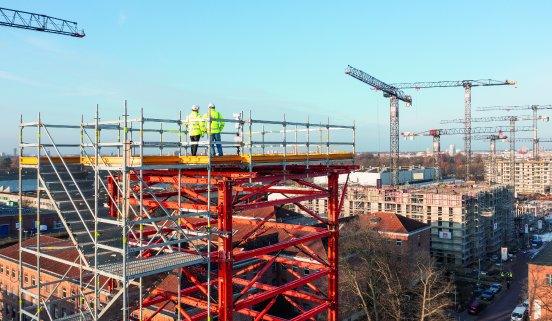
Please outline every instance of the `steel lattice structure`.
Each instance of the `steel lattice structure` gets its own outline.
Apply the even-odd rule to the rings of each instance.
[[[465,128],[455,128],[453,129],[434,129],[417,133],[411,132],[402,132],[401,134],[403,138],[412,140],[418,136],[429,136],[433,137],[433,145],[434,167],[434,179],[438,182],[441,178],[440,161],[440,135],[458,135],[465,134],[466,130]],[[510,123],[509,127],[504,126],[490,127],[481,127],[471,128],[471,134],[489,134],[498,133],[497,137],[503,137],[502,132],[509,129],[511,133],[517,131],[531,131],[534,129],[528,126],[524,126],[516,128],[512,128]]]
[[[0,8],[0,25],[4,26],[39,31],[81,38],[85,36],[84,30],[79,30],[76,22],[61,19],[41,14],[34,13],[4,8]]]
[[[490,144],[489,155],[489,165],[490,171],[489,180],[489,184],[495,183],[496,177],[496,161],[495,163],[496,155],[496,140],[506,140],[508,137],[500,133],[497,135],[481,135],[471,137],[475,140],[489,140]]]
[[[147,118],[142,113],[136,118],[129,118],[125,102],[124,114],[119,120],[100,121],[99,112],[92,122],[81,121],[80,125],[54,124],[44,122],[40,114],[37,121],[20,123],[20,183],[23,169],[36,171],[38,185],[37,204],[45,197],[52,202],[69,238],[65,243],[42,246],[40,230],[35,244],[24,243],[21,228],[19,280],[20,319],[43,320],[151,320],[161,313],[171,313],[175,320],[204,320],[216,318],[230,321],[238,314],[261,320],[289,320],[275,315],[271,310],[278,296],[299,311],[289,321],[311,320],[322,313],[331,321],[338,321],[338,219],[347,185],[339,187],[338,176],[359,168],[352,163],[354,156],[354,126],[254,119],[241,116],[223,121],[237,125],[234,130],[222,132],[224,150],[239,150],[236,154],[214,157],[208,152],[213,143],[209,134],[207,141],[193,142],[188,140],[187,120]],[[275,215],[276,209],[288,204],[298,205],[313,224],[280,222]],[[69,267],[67,274],[47,283],[40,264],[53,262]],[[277,263],[293,280],[276,285],[263,277]],[[311,211],[301,203],[319,199],[327,201],[327,210],[324,214]],[[66,297],[56,297],[57,289],[68,285],[79,290]],[[195,144],[206,151],[206,156],[190,156],[187,149]],[[30,285],[23,282],[23,269],[36,276],[37,283]],[[311,184],[310,179],[319,176],[328,177],[328,185]],[[58,314],[60,306],[71,306],[74,311],[66,317]],[[36,267],[23,265],[23,256],[36,258]],[[313,251],[312,242],[325,242],[324,252]],[[264,216],[244,214],[259,209],[271,210]],[[73,257],[55,255],[72,247]],[[349,132],[353,139],[347,140],[338,132]],[[36,216],[40,223],[41,211],[38,206]],[[292,181],[292,187],[278,187]],[[80,137],[80,142],[71,141],[72,137]],[[273,200],[272,194],[285,195]],[[350,151],[331,150],[336,147]]]
[[[552,109],[552,105],[516,105],[514,106],[494,106],[478,107],[477,110],[482,111],[505,110],[505,111],[518,110],[525,110],[529,109],[533,111],[533,118],[532,116],[534,130],[533,131],[533,158],[538,160],[539,154],[538,156],[539,144],[538,133],[537,120],[549,121],[549,117],[538,116],[538,110],[543,109]]]
[[[471,128],[471,87],[486,86],[515,85],[518,83],[512,80],[499,81],[490,79],[481,79],[479,80],[444,81],[428,82],[400,83],[390,85],[402,89],[414,89],[446,87],[464,87],[464,98],[465,114],[464,121],[465,127],[464,138],[466,157],[466,180],[469,180],[470,176],[471,150],[471,137],[472,133]]]
[[[389,85],[366,73],[349,65],[345,71],[346,74],[363,82],[372,86],[376,89],[384,92],[384,96],[390,98],[390,153],[392,177],[392,185],[394,186],[398,185],[399,181],[398,177],[399,175],[399,107],[398,100],[404,101],[408,107],[412,102],[412,98],[393,85]]]

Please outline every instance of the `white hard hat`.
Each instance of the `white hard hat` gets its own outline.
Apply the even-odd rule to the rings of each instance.
[[[192,111],[198,111],[199,110],[199,106],[197,105],[193,105],[192,107]]]
[[[211,103],[207,106],[210,108],[215,108],[215,105],[212,103]]]

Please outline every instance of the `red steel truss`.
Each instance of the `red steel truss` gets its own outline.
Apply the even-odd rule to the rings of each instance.
[[[207,270],[205,264],[181,268],[182,284],[174,288],[154,287],[141,303],[142,309],[149,308],[143,320],[151,320],[171,303],[174,308],[170,313],[179,313],[182,320],[207,320],[208,309],[221,320],[231,321],[238,314],[249,316],[257,320],[299,321],[304,320],[314,320],[315,316],[326,313],[329,321],[338,321],[338,219],[342,205],[340,197],[346,190],[341,191],[337,181],[340,174],[347,174],[358,167],[356,165],[271,165],[255,166],[252,171],[236,166],[212,166],[210,180],[206,168],[179,170],[143,170],[130,173],[131,188],[138,192],[141,187],[150,189],[141,199],[129,197],[130,206],[139,206],[140,202],[151,214],[162,209],[177,217],[178,224],[168,225],[159,231],[147,230],[128,234],[129,244],[133,246],[152,244],[160,241],[159,232],[168,237],[179,227],[192,233],[200,231],[210,233],[210,238],[192,240],[197,249],[211,240],[212,244],[211,299],[209,304],[207,298]],[[299,225],[275,221],[275,211],[261,218],[242,215],[243,211],[289,205],[296,205],[317,221],[317,225]],[[263,279],[274,263],[280,263],[294,279],[283,284],[275,285]],[[293,318],[288,319],[271,315],[270,310],[276,302],[278,296],[302,312]],[[327,200],[327,218],[309,210],[300,203],[318,199]],[[108,189],[111,194],[111,216],[117,216],[115,203],[122,199],[114,186],[121,178],[107,179]],[[277,243],[268,244],[260,242],[257,246],[250,246],[270,231],[280,231],[285,237]],[[181,213],[190,211],[210,211],[211,215],[203,217],[182,217]],[[310,244],[323,241],[327,243],[326,253],[317,253]],[[328,177],[327,187],[312,183],[310,178],[321,176]],[[285,197],[269,200],[268,196],[274,192]],[[152,249],[145,249],[141,255],[147,257],[154,254]],[[298,268],[308,269],[309,273],[297,273]],[[239,228],[250,228],[247,233],[239,233]],[[212,196],[210,205],[206,195],[209,190]],[[191,247],[177,249],[183,251],[192,251]],[[135,312],[132,320],[139,320]],[[206,249],[201,255],[208,256]]]

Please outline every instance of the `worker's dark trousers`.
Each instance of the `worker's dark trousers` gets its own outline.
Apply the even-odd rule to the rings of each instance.
[[[191,144],[191,150],[192,156],[196,156],[197,152],[198,146],[197,144],[193,144],[192,146]],[[199,142],[201,135],[195,135],[190,137],[192,143],[196,143]]]

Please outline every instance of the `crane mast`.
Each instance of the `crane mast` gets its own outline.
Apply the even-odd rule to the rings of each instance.
[[[538,129],[537,124],[537,120],[542,120],[546,122],[549,120],[549,117],[538,116],[538,110],[543,109],[552,109],[552,105],[517,105],[515,106],[492,106],[478,107],[477,110],[480,111],[484,111],[503,110],[507,111],[516,110],[532,110],[533,112],[533,151],[532,151],[534,159],[538,159],[539,155],[538,153],[539,149]]]
[[[440,135],[461,135],[465,134],[466,130],[465,128],[454,128],[452,129],[434,129],[416,133],[412,132],[402,132],[401,134],[403,138],[412,140],[416,137],[421,136],[429,136],[433,137],[434,174],[435,173],[434,179],[437,183],[441,179],[440,160]],[[497,126],[495,127],[476,127],[471,129],[471,134],[492,134],[499,133],[497,135],[500,139],[504,139],[503,132],[512,128],[505,126]],[[532,126],[521,126],[513,131],[532,131]]]
[[[65,20],[41,14],[34,13],[4,8],[0,8],[0,25],[5,26],[24,29],[39,31],[81,38],[85,36],[84,30],[79,30],[76,22]]]
[[[473,136],[472,138],[475,140],[489,140],[490,144],[489,157],[489,184],[492,184],[496,182],[496,160],[495,162],[496,156],[496,140],[500,140],[509,138],[500,132],[498,135],[487,135]]]
[[[478,80],[443,81],[427,82],[401,83],[392,84],[395,88],[404,89],[415,89],[443,87],[464,87],[464,103],[465,107],[464,118],[464,126],[465,130],[464,137],[466,160],[466,180],[470,179],[471,147],[471,88],[479,86],[489,86],[512,85],[516,85],[517,82],[513,80],[509,80],[501,81],[489,79],[482,79]]]
[[[388,97],[390,100],[390,153],[392,177],[392,185],[395,186],[399,184],[398,175],[399,177],[399,106],[398,101],[400,100],[406,103],[407,106],[410,106],[412,102],[411,96],[405,94],[401,90],[378,79],[364,72],[349,65],[345,71],[346,74],[374,87],[375,88],[384,92],[384,97]]]

